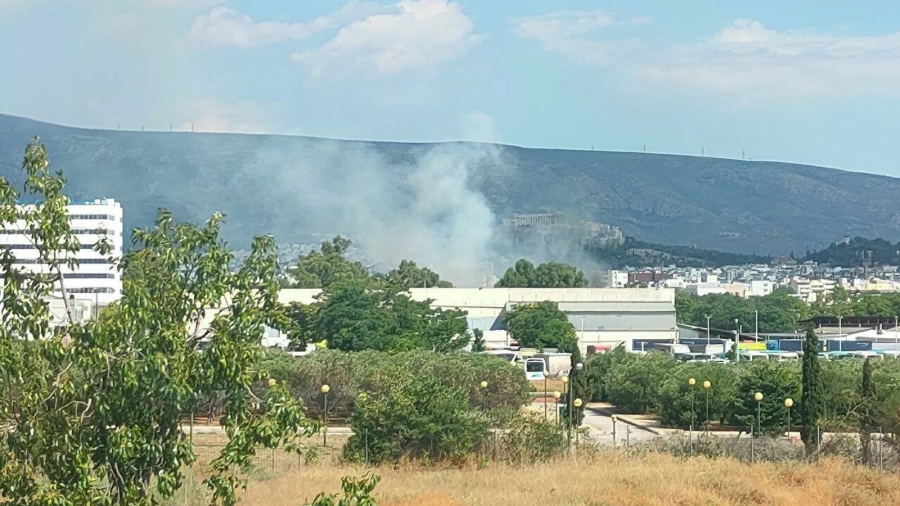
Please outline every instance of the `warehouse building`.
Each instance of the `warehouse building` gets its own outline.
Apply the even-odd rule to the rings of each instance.
[[[561,310],[567,313],[576,331],[582,351],[587,352],[590,346],[599,351],[622,345],[631,350],[633,341],[674,341],[677,335],[674,289],[622,288],[618,289],[608,288],[415,288],[410,291],[412,298],[418,300],[432,300],[432,306],[444,309],[458,309],[466,311],[470,328],[484,330],[486,344],[491,347],[507,346],[511,344],[504,322],[504,317],[509,310],[517,305],[547,301],[556,302]],[[284,289],[278,294],[281,303],[299,302],[306,304],[314,303],[319,289]]]

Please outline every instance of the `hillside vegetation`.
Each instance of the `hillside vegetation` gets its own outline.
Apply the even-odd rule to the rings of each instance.
[[[640,241],[670,244],[691,244],[701,248],[747,253],[774,254],[823,248],[842,235],[876,237],[900,241],[900,216],[895,205],[900,197],[900,179],[802,165],[654,154],[538,149],[502,146],[490,155],[469,162],[469,187],[482,194],[497,220],[517,212],[552,209],[615,225]],[[396,186],[434,145],[330,140],[283,136],[102,131],[71,128],[0,115],[0,174],[11,174],[16,185],[22,147],[33,135],[40,135],[71,182],[69,189],[74,198],[106,197],[121,200],[126,210],[126,230],[150,224],[161,206],[183,219],[199,223],[217,209],[229,216],[225,236],[244,245],[254,233],[271,232],[283,242],[305,241],[310,233],[341,233],[327,215],[310,211],[340,209],[350,193]],[[374,163],[383,165],[377,179],[345,179],[343,172]],[[448,170],[422,172],[425,181],[451,177],[458,165],[448,164]],[[471,150],[471,144],[445,144],[446,149]],[[398,216],[385,216],[387,223]]]
[[[858,267],[866,265],[872,266],[877,265],[895,265],[900,264],[900,245],[881,238],[873,239],[868,239],[861,237],[855,237],[834,243],[821,250],[807,253],[804,260],[840,267]]]

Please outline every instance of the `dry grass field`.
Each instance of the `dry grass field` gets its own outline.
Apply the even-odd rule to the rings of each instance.
[[[569,461],[524,468],[493,466],[486,469],[460,469],[426,470],[418,468],[382,468],[375,471],[382,479],[375,491],[380,506],[512,506],[557,505],[589,506],[612,505],[739,505],[763,504],[799,506],[900,504],[900,477],[851,466],[837,460],[827,460],[817,465],[785,465],[763,464],[750,466],[729,460],[712,460],[701,458],[686,460],[660,454],[630,456],[620,453],[596,457],[592,463]],[[343,475],[362,475],[368,470],[323,463],[285,474],[273,479],[252,482],[241,501],[244,506],[298,505],[308,503],[318,491],[337,492]]]

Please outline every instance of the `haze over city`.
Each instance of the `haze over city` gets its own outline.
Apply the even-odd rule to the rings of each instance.
[[[699,2],[496,2],[413,0],[395,2],[191,0],[0,0],[0,48],[0,73],[0,112],[75,126],[105,128],[279,133],[374,140],[430,141],[467,139],[533,146],[673,153],[797,162],[900,176],[900,147],[894,142],[900,122],[900,33],[894,23],[900,7],[888,2],[857,2],[849,10],[844,3],[803,0],[789,3],[771,1]]]

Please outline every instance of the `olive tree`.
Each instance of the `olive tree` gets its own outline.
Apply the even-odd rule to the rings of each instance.
[[[38,273],[28,273],[16,265],[11,250],[0,247],[0,275],[3,279],[0,341],[0,494],[6,502],[25,505],[150,504],[173,495],[183,482],[181,469],[195,460],[193,445],[181,428],[182,414],[191,411],[202,396],[221,391],[224,399],[223,427],[229,439],[214,462],[207,483],[214,504],[234,504],[236,490],[247,484],[237,473],[249,465],[257,447],[284,445],[299,452],[301,439],[316,430],[284,387],[271,381],[260,399],[249,387],[267,376],[254,368],[259,358],[262,327],[278,317],[275,243],[271,237],[255,238],[251,255],[236,273],[228,269],[232,254],[218,237],[222,216],[216,213],[204,226],[176,223],[168,212],[161,211],[154,227],[133,232],[133,250],[122,259],[110,259],[123,271],[124,295],[102,319],[86,323],[75,322],[65,293],[65,267],[76,267],[74,253],[82,247],[69,226],[62,173],[51,173],[45,148],[36,139],[27,146],[23,164],[26,178],[23,194],[0,177],[0,227],[17,226],[24,230],[45,269]],[[47,300],[61,295],[67,311],[63,325],[53,326]],[[102,254],[110,254],[106,241],[94,246]],[[211,343],[202,353],[196,344],[207,337]],[[196,323],[205,317],[212,322],[206,330]],[[31,206],[18,206],[20,200],[40,202]]]

